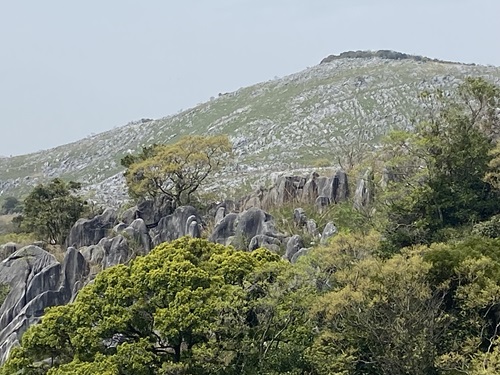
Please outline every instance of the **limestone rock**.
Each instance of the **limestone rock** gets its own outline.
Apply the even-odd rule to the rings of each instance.
[[[286,248],[286,252],[284,256],[284,258],[290,261],[292,260],[294,256],[300,249],[304,247],[304,243],[302,237],[299,235],[295,235],[291,237],[290,237],[287,243]]]
[[[10,287],[8,295],[0,308],[0,362],[4,362],[12,348],[18,344],[22,335],[29,326],[39,321],[47,307],[69,303],[74,297],[83,284],[88,274],[88,264],[80,253],[72,248],[68,249],[62,264],[57,261],[54,256],[39,247],[31,245],[18,250],[0,263],[0,283],[6,283]]]
[[[336,227],[332,222],[328,222],[323,230],[320,242],[323,245],[327,245],[329,241],[329,239],[335,235],[338,231]]]
[[[71,246],[77,248],[77,249],[83,246],[95,245],[103,238],[107,236],[109,230],[112,229],[116,221],[116,211],[112,209],[108,208],[102,214],[90,219],[79,219],[73,226],[67,239],[67,246]]]
[[[192,234],[199,237],[201,231],[199,227],[195,228],[202,225],[202,220],[195,208],[191,206],[180,206],[172,214],[164,217],[159,221],[158,225],[154,230],[153,244],[156,246],[161,243],[165,242],[169,242],[184,236]]]

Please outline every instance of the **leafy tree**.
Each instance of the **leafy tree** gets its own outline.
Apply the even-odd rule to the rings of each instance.
[[[8,214],[18,213],[22,211],[22,206],[18,199],[14,197],[7,197],[3,203],[2,206],[1,210],[1,214],[7,215]]]
[[[232,148],[227,136],[188,136],[171,145],[155,145],[144,148],[141,154],[137,156],[127,156],[122,159],[122,165],[127,167],[125,175],[130,194],[136,198],[148,196],[153,197],[163,194],[170,198],[176,205],[183,205],[191,203],[197,191],[208,178],[224,166],[228,162]]]
[[[62,244],[67,236],[72,225],[80,218],[84,211],[85,207],[85,202],[73,193],[81,187],[79,183],[71,182],[67,183],[60,179],[56,178],[46,185],[42,184],[35,187],[24,200],[24,205],[22,216],[19,220],[22,228],[28,231],[33,232],[37,235],[53,244]]]
[[[435,374],[434,362],[438,345],[447,323],[445,315],[441,307],[447,290],[432,288],[431,264],[424,261],[420,255],[412,253],[397,255],[386,261],[375,257],[371,254],[376,245],[376,237],[372,234],[366,241],[357,236],[345,235],[335,238],[331,246],[313,255],[311,260],[319,271],[318,284],[325,293],[314,302],[312,312],[316,318],[319,334],[307,352],[318,374]]]
[[[104,368],[111,374],[271,374],[276,368],[287,374],[307,366],[303,353],[311,335],[311,327],[307,328],[306,296],[310,295],[298,276],[293,273],[289,264],[267,250],[259,249],[249,254],[199,239],[184,238],[157,247],[147,256],[137,258],[130,266],[121,265],[107,269],[99,274],[93,283],[82,289],[74,303],[49,309],[39,324],[31,327],[22,337],[22,346],[13,352],[0,374],[35,371],[42,374],[90,373]]]
[[[452,96],[447,96],[440,92],[422,94],[422,100],[429,106],[429,111],[425,119],[417,124],[414,132],[398,132],[391,134],[382,152],[387,158],[387,166],[394,179],[383,201],[388,204],[388,219],[387,236],[390,242],[397,248],[417,243],[429,243],[434,240],[442,240],[442,229],[469,224],[486,219],[500,210],[500,202],[497,191],[484,179],[490,167],[491,155],[500,119],[497,109],[500,102],[500,90],[495,86],[479,78],[468,78]]]

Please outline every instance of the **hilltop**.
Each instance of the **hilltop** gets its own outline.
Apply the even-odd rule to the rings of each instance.
[[[144,145],[174,141],[187,134],[228,134],[234,145],[236,157],[232,169],[217,177],[220,184],[224,184],[226,191],[244,188],[269,178],[271,172],[309,171],[311,167],[342,164],[372,146],[391,129],[410,127],[415,114],[419,109],[418,92],[437,88],[448,90],[454,88],[467,76],[481,76],[494,83],[500,83],[500,68],[446,62],[394,53],[395,58],[388,58],[382,53],[369,53],[361,54],[353,52],[326,58],[318,65],[288,76],[243,88],[231,93],[222,93],[207,102],[173,115],[159,119],[144,119],[59,147],[26,155],[0,159],[0,200],[10,195],[22,195],[36,184],[58,176],[83,182],[87,196],[108,204],[117,203],[127,199],[121,175],[120,159],[128,153],[136,152]]]

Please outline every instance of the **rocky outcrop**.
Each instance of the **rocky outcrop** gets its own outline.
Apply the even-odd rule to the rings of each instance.
[[[239,249],[251,251],[259,247],[266,247],[276,251],[283,243],[284,236],[279,233],[276,229],[273,217],[264,211],[258,208],[251,208],[239,214],[233,213],[227,215],[223,219],[215,228],[210,238],[210,241],[226,245],[232,245]]]
[[[375,191],[373,171],[371,169],[367,169],[357,182],[356,189],[353,201],[353,205],[355,209],[360,210],[366,208],[373,202],[374,196],[374,189]]]
[[[18,250],[0,263],[0,283],[9,284],[9,292],[4,302],[0,308],[0,362],[4,361],[13,347],[19,344],[20,338],[29,326],[39,321],[47,307],[64,304],[73,300],[88,274],[88,267],[82,255],[74,249],[69,248],[61,265],[53,255],[38,247],[31,245]]]
[[[10,242],[0,246],[0,261],[1,261],[8,257],[12,254],[17,251],[19,247],[18,246],[16,243]]]
[[[117,217],[115,210],[108,208],[100,215],[98,215],[91,219],[79,219],[72,227],[66,242],[68,246],[79,248],[83,246],[95,245],[103,238],[107,236],[115,224]]]
[[[295,235],[291,237],[288,240],[286,247],[286,252],[284,256],[284,258],[290,261],[292,260],[296,253],[298,253],[304,246],[304,241],[303,241],[301,236],[299,235]]]
[[[152,229],[153,237],[153,243],[155,246],[163,242],[169,242],[184,236],[189,235],[193,237],[199,237],[201,232],[202,220],[195,208],[190,206],[180,206],[172,214],[164,217],[160,220],[156,228]]]
[[[321,236],[320,243],[323,245],[327,245],[329,241],[338,231],[335,225],[331,222],[330,222],[326,224],[325,228],[324,228]]]

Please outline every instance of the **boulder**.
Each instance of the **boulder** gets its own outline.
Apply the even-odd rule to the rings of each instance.
[[[226,214],[226,208],[224,207],[219,207],[216,212],[214,219],[215,225],[219,224],[222,221]]]
[[[308,219],[306,225],[307,233],[313,237],[314,238],[320,237],[316,222],[312,219]]]
[[[222,244],[227,246],[231,243],[236,233],[236,229],[238,214],[234,213],[230,213],[223,218],[215,227],[214,230],[209,239],[212,242]]]
[[[332,222],[328,222],[325,227],[322,233],[320,241],[321,245],[327,245],[331,237],[333,237],[338,231],[336,227]]]
[[[112,209],[108,208],[102,214],[90,219],[79,219],[72,227],[66,242],[68,246],[79,248],[84,246],[95,245],[103,238],[107,236],[110,229],[112,229],[116,221],[116,211]]]
[[[330,198],[326,196],[318,196],[315,202],[315,205],[316,209],[319,213],[323,213],[329,205],[330,203]]]
[[[299,228],[305,226],[307,222],[307,216],[303,208],[297,208],[295,209],[294,210],[294,218],[293,216],[294,225]]]
[[[298,251],[304,247],[304,243],[302,237],[299,235],[295,235],[291,237],[290,237],[287,243],[284,258],[290,261],[291,261],[293,257]]]
[[[266,248],[270,250],[275,252],[279,252],[279,246],[281,245],[281,241],[274,237],[273,237],[266,235],[260,234],[262,235],[257,235],[252,238],[248,247],[248,250],[251,251],[255,250],[259,248]]]
[[[306,248],[301,248],[299,251],[294,254],[290,261],[293,264],[297,262],[298,258],[305,255],[309,252],[310,249]]]

